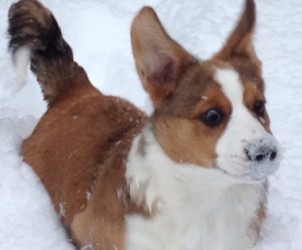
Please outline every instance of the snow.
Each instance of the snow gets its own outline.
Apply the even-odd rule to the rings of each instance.
[[[155,8],[169,33],[190,51],[201,58],[207,58],[219,49],[238,18],[242,1],[221,0],[135,0],[129,1],[113,0],[43,0],[44,4],[52,10],[61,26],[64,36],[74,49],[75,58],[87,71],[92,82],[105,93],[117,95],[127,98],[149,113],[151,109],[150,103],[140,84],[135,70],[130,43],[130,23],[136,12],[144,5],[149,5]],[[302,173],[300,156],[302,151],[302,117],[300,113],[302,106],[302,72],[301,68],[302,48],[302,2],[298,0],[258,1],[258,24],[255,40],[256,49],[263,63],[267,89],[268,108],[271,116],[272,129],[280,144],[284,149],[284,158],[278,172],[270,178],[268,209],[268,216],[265,222],[260,241],[253,250],[300,250],[302,245]],[[20,91],[16,92],[20,83],[7,50],[7,12],[12,0],[0,0],[0,155],[0,196],[3,200],[0,204],[0,250],[20,249],[59,250],[73,249],[64,230],[59,221],[59,216],[55,214],[49,198],[39,180],[28,165],[22,162],[20,147],[22,140],[28,136],[45,110],[45,105],[38,85],[32,75],[28,73],[28,82]]]

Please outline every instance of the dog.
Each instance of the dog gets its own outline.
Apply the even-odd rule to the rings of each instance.
[[[11,6],[9,13],[10,46],[15,62],[20,61],[19,50],[27,51],[30,66],[40,85],[48,108],[31,135],[23,142],[22,151],[24,160],[31,165],[45,186],[63,223],[77,247],[89,247],[99,250],[119,249],[138,250],[249,250],[257,241],[266,212],[267,188],[267,178],[277,170],[280,156],[278,144],[270,129],[270,121],[265,105],[264,85],[261,63],[255,52],[252,40],[256,21],[254,0],[246,0],[244,10],[237,25],[220,51],[209,60],[198,60],[167,34],[154,10],[149,7],[142,8],[134,19],[131,28],[131,39],[136,68],[143,86],[153,103],[154,111],[150,117],[129,102],[118,97],[104,95],[91,84],[83,68],[74,61],[72,49],[64,39],[57,21],[49,10],[36,0],[22,0]]]

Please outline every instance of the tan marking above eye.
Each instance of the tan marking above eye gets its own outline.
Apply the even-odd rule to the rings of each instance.
[[[196,106],[194,112],[195,116],[198,117],[204,113],[211,109],[218,109],[222,111],[225,115],[225,116],[229,116],[231,113],[232,109],[231,104],[227,98],[225,96],[221,90],[220,86],[217,84],[212,84],[214,85],[210,86],[203,91],[200,96],[201,96],[200,101]]]
[[[257,102],[259,103],[263,102],[265,106],[266,100],[264,94],[260,88],[254,83],[253,82],[249,82],[244,84],[244,103],[254,117],[256,117],[266,130],[266,131],[270,132],[270,120],[265,107],[264,114],[263,116],[259,116],[255,110],[255,106]]]
[[[256,84],[254,83],[246,83],[248,84],[244,84],[244,102],[247,107],[251,110],[253,110],[256,101],[257,102],[265,102],[265,100],[264,93],[258,89]]]

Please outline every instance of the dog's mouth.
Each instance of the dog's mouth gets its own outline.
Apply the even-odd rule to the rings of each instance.
[[[264,161],[260,163],[247,160],[225,161],[225,165],[214,165],[214,169],[218,171],[232,180],[236,182],[253,183],[257,182],[261,182],[267,179],[267,178],[275,173],[279,166],[279,159],[275,159],[274,161]]]
[[[266,180],[270,176],[274,174],[278,168],[280,164],[280,160],[282,157],[282,151],[273,137],[268,136],[244,144],[243,150],[239,150],[239,153],[231,153],[233,154],[226,153],[218,154],[216,159],[214,168],[225,176],[226,176],[237,182],[258,182]]]

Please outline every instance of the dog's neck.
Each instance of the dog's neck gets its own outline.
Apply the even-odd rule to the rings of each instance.
[[[253,242],[256,234],[251,227],[261,204],[265,202],[265,183],[247,184],[235,182],[214,169],[205,168],[188,164],[174,162],[166,155],[154,136],[151,128],[147,126],[134,140],[127,164],[126,176],[130,189],[130,196],[133,201],[149,210],[154,220],[153,224],[144,223],[144,219],[130,216],[128,221],[130,242],[133,228],[147,232],[142,238],[149,237],[161,235],[166,235],[164,239],[158,240],[163,242],[167,240],[169,248],[165,248],[156,241],[153,249],[190,249],[223,249],[242,249],[237,244],[235,239],[242,237],[247,239],[240,242],[246,245],[247,241]],[[221,232],[226,233],[230,231],[230,235],[224,235],[223,240],[215,241]],[[182,231],[187,230],[182,239],[175,238]],[[194,237],[195,234],[200,234],[190,243],[187,243],[188,238]],[[202,239],[202,235],[210,236],[209,240]],[[175,241],[179,245],[170,245],[169,241]],[[200,244],[210,244],[203,246],[206,248],[199,248]],[[188,247],[191,243],[197,247],[193,248]],[[131,245],[136,246],[137,243],[129,243]],[[231,248],[224,248],[227,244]],[[247,237],[247,234],[253,235]]]

